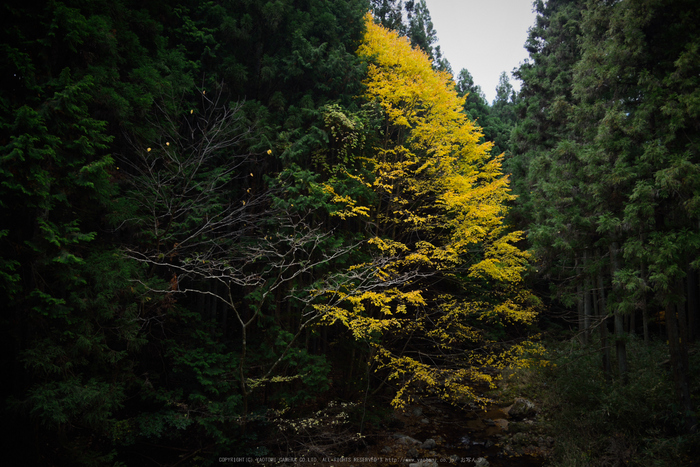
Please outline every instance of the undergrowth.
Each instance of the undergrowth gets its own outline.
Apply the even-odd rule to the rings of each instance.
[[[539,418],[556,442],[548,465],[562,467],[630,466],[661,467],[700,466],[700,435],[684,433],[670,373],[668,347],[664,342],[656,341],[646,346],[640,339],[632,338],[628,341],[629,383],[624,386],[614,373],[610,382],[603,375],[598,341],[583,349],[577,342],[555,342],[547,345],[546,359],[549,363],[515,371],[505,377],[501,397],[505,399],[520,395],[536,400],[540,408]],[[697,343],[690,353],[691,389],[696,415],[700,398],[700,357]]]

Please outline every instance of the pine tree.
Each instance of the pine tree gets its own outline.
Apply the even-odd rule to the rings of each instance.
[[[490,116],[489,129],[493,136],[493,140],[495,145],[494,150],[498,153],[507,152],[506,159],[510,157],[510,144],[511,132],[516,123],[515,108],[517,100],[517,94],[510,82],[506,72],[502,72],[499,78],[499,83],[496,89],[496,96],[490,110]]]
[[[434,69],[453,73],[449,62],[442,55],[440,46],[433,46],[437,41],[437,33],[433,25],[428,7],[425,0],[397,0],[372,0],[372,11],[377,22],[385,27],[396,31],[410,40],[412,46],[419,48],[427,54],[432,62]]]
[[[519,121],[512,133],[511,144],[513,155],[505,164],[514,181],[514,191],[519,200],[510,217],[515,225],[528,230],[528,239],[536,251],[542,276],[548,280],[576,275],[581,285],[585,281],[582,273],[584,236],[591,233],[589,215],[586,211],[581,169],[580,152],[571,127],[574,101],[572,93],[573,70],[581,55],[578,43],[582,5],[580,1],[541,1],[534,4],[538,14],[535,26],[531,29],[526,46],[531,58],[520,67],[516,74],[523,82],[517,107]],[[556,295],[566,303],[576,302],[576,283],[571,288],[556,286]],[[579,266],[578,271],[569,267],[573,262]]]
[[[2,211],[0,258],[0,287],[5,312],[2,317],[3,341],[10,347],[3,354],[3,366],[12,384],[3,386],[3,401],[10,397],[16,447],[22,462],[42,464],[49,455],[56,463],[102,465],[114,458],[111,441],[124,403],[137,392],[141,379],[135,372],[137,356],[145,341],[140,322],[139,290],[129,280],[140,275],[140,268],[119,256],[106,217],[112,210],[120,172],[111,156],[122,146],[124,131],[138,131],[154,94],[173,87],[163,73],[166,69],[177,75],[182,59],[178,51],[161,55],[163,43],[158,24],[144,11],[137,11],[123,2],[50,2],[38,9],[34,4],[11,1],[0,6],[11,27],[3,29],[2,86],[0,90],[0,168]]]
[[[520,111],[525,120],[514,131],[514,168],[527,174],[528,185],[521,187],[521,204],[534,212],[529,234],[547,278],[554,280],[562,301],[579,304],[579,317],[585,341],[592,321],[591,308],[598,308],[601,321],[612,315],[618,374],[624,383],[628,378],[626,351],[627,333],[636,331],[635,316],[641,315],[646,336],[650,309],[664,310],[678,402],[687,432],[695,429],[688,389],[687,344],[691,334],[687,329],[696,310],[694,270],[700,242],[695,233],[698,213],[693,206],[697,190],[696,128],[688,123],[694,118],[694,107],[684,107],[696,78],[691,78],[697,40],[693,20],[699,16],[697,6],[682,2],[627,1],[619,2],[550,2],[536,4],[540,16],[527,44],[534,62],[525,64],[518,72],[524,81]],[[601,347],[607,348],[607,322],[601,324]],[[603,353],[604,368],[609,368],[609,356]]]
[[[630,2],[611,5],[590,5],[585,17],[584,53],[575,77],[575,91],[582,100],[578,110],[579,125],[585,128],[590,153],[598,156],[589,160],[589,173],[599,181],[595,185],[598,197],[605,200],[598,209],[597,229],[611,245],[611,261],[621,265],[614,268],[612,305],[615,312],[616,330],[622,328],[623,315],[646,314],[647,293],[651,293],[652,303],[665,309],[666,324],[678,402],[683,409],[686,430],[691,431],[696,423],[691,414],[692,405],[688,391],[688,312],[697,312],[686,308],[683,282],[697,257],[700,238],[694,232],[699,214],[687,203],[698,191],[696,143],[697,129],[685,126],[695,113],[692,109],[680,112],[670,111],[691,92],[691,81],[678,78],[687,71],[687,54],[698,46],[696,34],[685,34],[684,30],[693,31],[693,22],[700,12],[696,5],[666,2]],[[669,29],[659,26],[671,22],[676,25]]]

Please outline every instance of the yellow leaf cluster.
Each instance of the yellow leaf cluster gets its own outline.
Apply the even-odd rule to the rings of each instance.
[[[366,18],[367,31],[357,53],[369,62],[366,81],[366,98],[379,104],[385,115],[386,125],[382,142],[375,149],[375,191],[390,194],[390,202],[376,209],[378,220],[390,224],[400,224],[404,230],[447,233],[451,236],[446,242],[461,250],[484,240],[502,225],[505,203],[513,199],[508,187],[508,179],[501,172],[501,159],[490,155],[491,143],[478,143],[483,133],[462,111],[465,99],[457,94],[451,76],[445,72],[435,71],[426,53],[412,47],[407,39],[374,23],[369,14]]]
[[[369,208],[364,206],[358,206],[355,200],[349,196],[342,196],[336,193],[334,188],[328,184],[323,184],[323,191],[331,196],[331,202],[344,205],[345,206],[341,209],[330,214],[333,216],[339,217],[344,220],[350,218],[358,216],[365,217],[369,217]]]
[[[329,184],[323,188],[340,210],[334,214],[344,219],[352,217],[365,220],[374,234],[368,241],[373,257],[379,256],[384,261],[362,263],[348,268],[348,281],[319,293],[331,304],[315,305],[325,324],[342,323],[358,339],[370,342],[377,365],[398,387],[393,406],[400,407],[410,400],[412,391],[425,390],[453,403],[484,402],[476,393],[475,386],[493,385],[493,378],[484,368],[494,369],[516,365],[523,354],[515,350],[506,353],[499,344],[489,341],[477,325],[497,323],[530,323],[536,315],[536,306],[530,304],[530,295],[522,288],[522,275],[530,256],[516,246],[523,236],[523,232],[508,232],[503,223],[507,203],[513,199],[501,167],[501,157],[490,155],[491,143],[480,143],[481,131],[463,113],[464,99],[456,93],[450,74],[435,71],[424,52],[412,48],[407,39],[374,23],[369,13],[366,18],[366,33],[357,53],[368,62],[364,100],[381,109],[383,122],[377,138],[367,138],[369,156],[362,158],[371,176],[354,175],[352,179],[375,192],[376,202],[364,207],[350,196],[339,196]],[[419,277],[439,277],[443,283],[455,284],[456,293],[432,293]],[[408,353],[412,339],[420,339],[420,344]],[[411,277],[399,285],[397,277]],[[449,365],[435,365],[436,361],[449,362]],[[389,342],[403,343],[394,349]]]

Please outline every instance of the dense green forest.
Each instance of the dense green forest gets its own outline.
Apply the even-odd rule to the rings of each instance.
[[[2,414],[10,433],[2,436],[8,465],[212,465],[232,456],[247,459],[311,456],[319,458],[366,452],[398,423],[396,415],[436,400],[460,413],[527,396],[538,404],[536,419],[512,424],[503,457],[521,457],[522,464],[490,458],[492,465],[634,466],[691,466],[700,459],[697,419],[700,385],[700,5],[694,0],[535,0],[536,19],[525,46],[531,57],[513,72],[523,87],[516,93],[505,70],[490,104],[468,70],[453,71],[436,44],[438,35],[424,0],[153,0],[72,0],[39,2],[3,1],[0,107],[0,266]],[[530,450],[530,436],[547,449]]]

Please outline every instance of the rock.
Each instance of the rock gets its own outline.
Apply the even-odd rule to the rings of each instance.
[[[527,434],[523,432],[520,432],[515,434],[512,438],[512,442],[518,445],[522,445],[526,444],[527,440]]]
[[[407,451],[406,456],[409,458],[417,458],[418,456],[418,452],[416,448],[417,447],[412,447]]]
[[[394,435],[394,437],[398,438],[396,444],[405,446],[420,445],[420,441],[405,435]]]
[[[435,447],[437,443],[436,442],[434,439],[428,439],[422,443],[420,447],[423,449],[431,449]]]
[[[426,424],[430,423],[429,422],[429,419],[427,418],[423,418],[422,420],[421,418],[421,423]]]
[[[426,460],[422,460],[415,463],[411,463],[410,462],[409,467],[439,467],[439,465],[435,460],[431,459],[424,459]]]
[[[537,440],[537,445],[542,449],[546,449],[552,447],[554,443],[554,439],[551,437],[543,437],[539,436]]]
[[[387,446],[385,446],[381,451],[382,454],[390,454],[392,451],[391,447]]]
[[[423,413],[422,409],[418,407],[418,408],[413,409],[413,415],[417,417],[420,417]]]
[[[515,456],[516,454],[516,450],[509,442],[502,447],[502,451],[506,456],[511,457]]]
[[[509,430],[508,429],[509,422],[505,419],[496,419],[494,420],[493,421],[495,426],[497,426],[502,429],[501,430],[505,431]]]
[[[526,399],[522,398],[516,398],[514,403],[508,410],[508,415],[515,419],[521,419],[533,416],[536,412],[536,407],[534,403]]]
[[[489,467],[490,464],[485,458],[481,457],[477,459],[475,463],[475,467]]]

